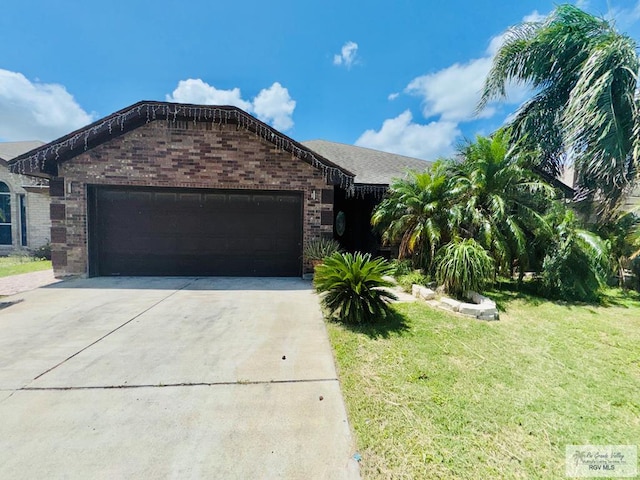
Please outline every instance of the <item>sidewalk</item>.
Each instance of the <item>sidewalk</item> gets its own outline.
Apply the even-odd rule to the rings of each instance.
[[[61,281],[61,280],[55,278],[52,269],[40,271],[10,276],[0,278],[0,296],[7,296],[31,290],[54,283]]]

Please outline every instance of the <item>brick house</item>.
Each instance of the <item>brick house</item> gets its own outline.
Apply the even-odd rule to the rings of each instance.
[[[4,255],[18,251],[36,249],[48,243],[50,236],[49,203],[49,195],[48,182],[44,179],[39,179],[10,173],[7,161],[44,144],[38,141],[27,141],[25,142],[6,142],[0,143],[0,255]]]
[[[56,276],[137,275],[210,275],[299,276],[310,268],[302,260],[302,245],[311,239],[333,235],[333,210],[334,186],[353,191],[353,174],[239,109],[227,106],[203,106],[144,101],[133,105],[12,160],[10,167],[13,173],[44,178],[50,180],[50,204],[52,260]]]

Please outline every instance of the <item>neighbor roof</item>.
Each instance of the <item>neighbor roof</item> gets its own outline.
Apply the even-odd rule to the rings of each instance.
[[[196,122],[209,122],[217,124],[232,124],[245,129],[272,143],[279,149],[289,152],[294,156],[320,170],[328,182],[338,184],[349,190],[353,187],[353,173],[345,168],[334,163],[314,151],[290,138],[235,106],[196,105],[151,101],[141,101],[27,153],[16,157],[9,164],[12,172],[29,175],[49,177],[57,176],[58,163],[68,160],[107,141],[112,138],[154,121],[163,120],[172,123],[185,120]]]
[[[431,166],[432,162],[362,147],[321,140],[312,140],[301,143],[336,164],[355,174],[354,182],[356,186],[366,184],[388,187],[395,178],[404,178],[408,171],[422,171]]]
[[[7,161],[11,160],[16,157],[30,151],[43,145],[45,143],[37,140],[35,141],[3,142],[0,143],[0,159]]]

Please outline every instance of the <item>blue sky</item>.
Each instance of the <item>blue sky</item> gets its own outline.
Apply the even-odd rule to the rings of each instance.
[[[299,141],[319,139],[355,144],[427,159],[451,154],[463,139],[494,131],[527,95],[523,88],[514,88],[509,101],[491,105],[479,117],[473,116],[478,93],[504,30],[520,21],[540,19],[551,11],[557,2],[525,0],[507,3],[488,0],[462,0],[443,2],[398,0],[340,1],[223,1],[115,0],[108,2],[80,2],[76,0],[4,0],[0,22],[0,141],[37,140],[49,141],[140,100],[164,100],[197,103],[237,105]],[[618,28],[640,42],[640,0],[581,0],[578,5],[593,14],[614,19]]]

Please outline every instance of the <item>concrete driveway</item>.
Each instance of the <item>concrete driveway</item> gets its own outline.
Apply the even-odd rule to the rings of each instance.
[[[96,278],[68,281],[1,299],[0,323],[0,478],[99,478],[359,479],[352,441],[334,363],[318,303],[309,283],[299,279],[231,278]]]

